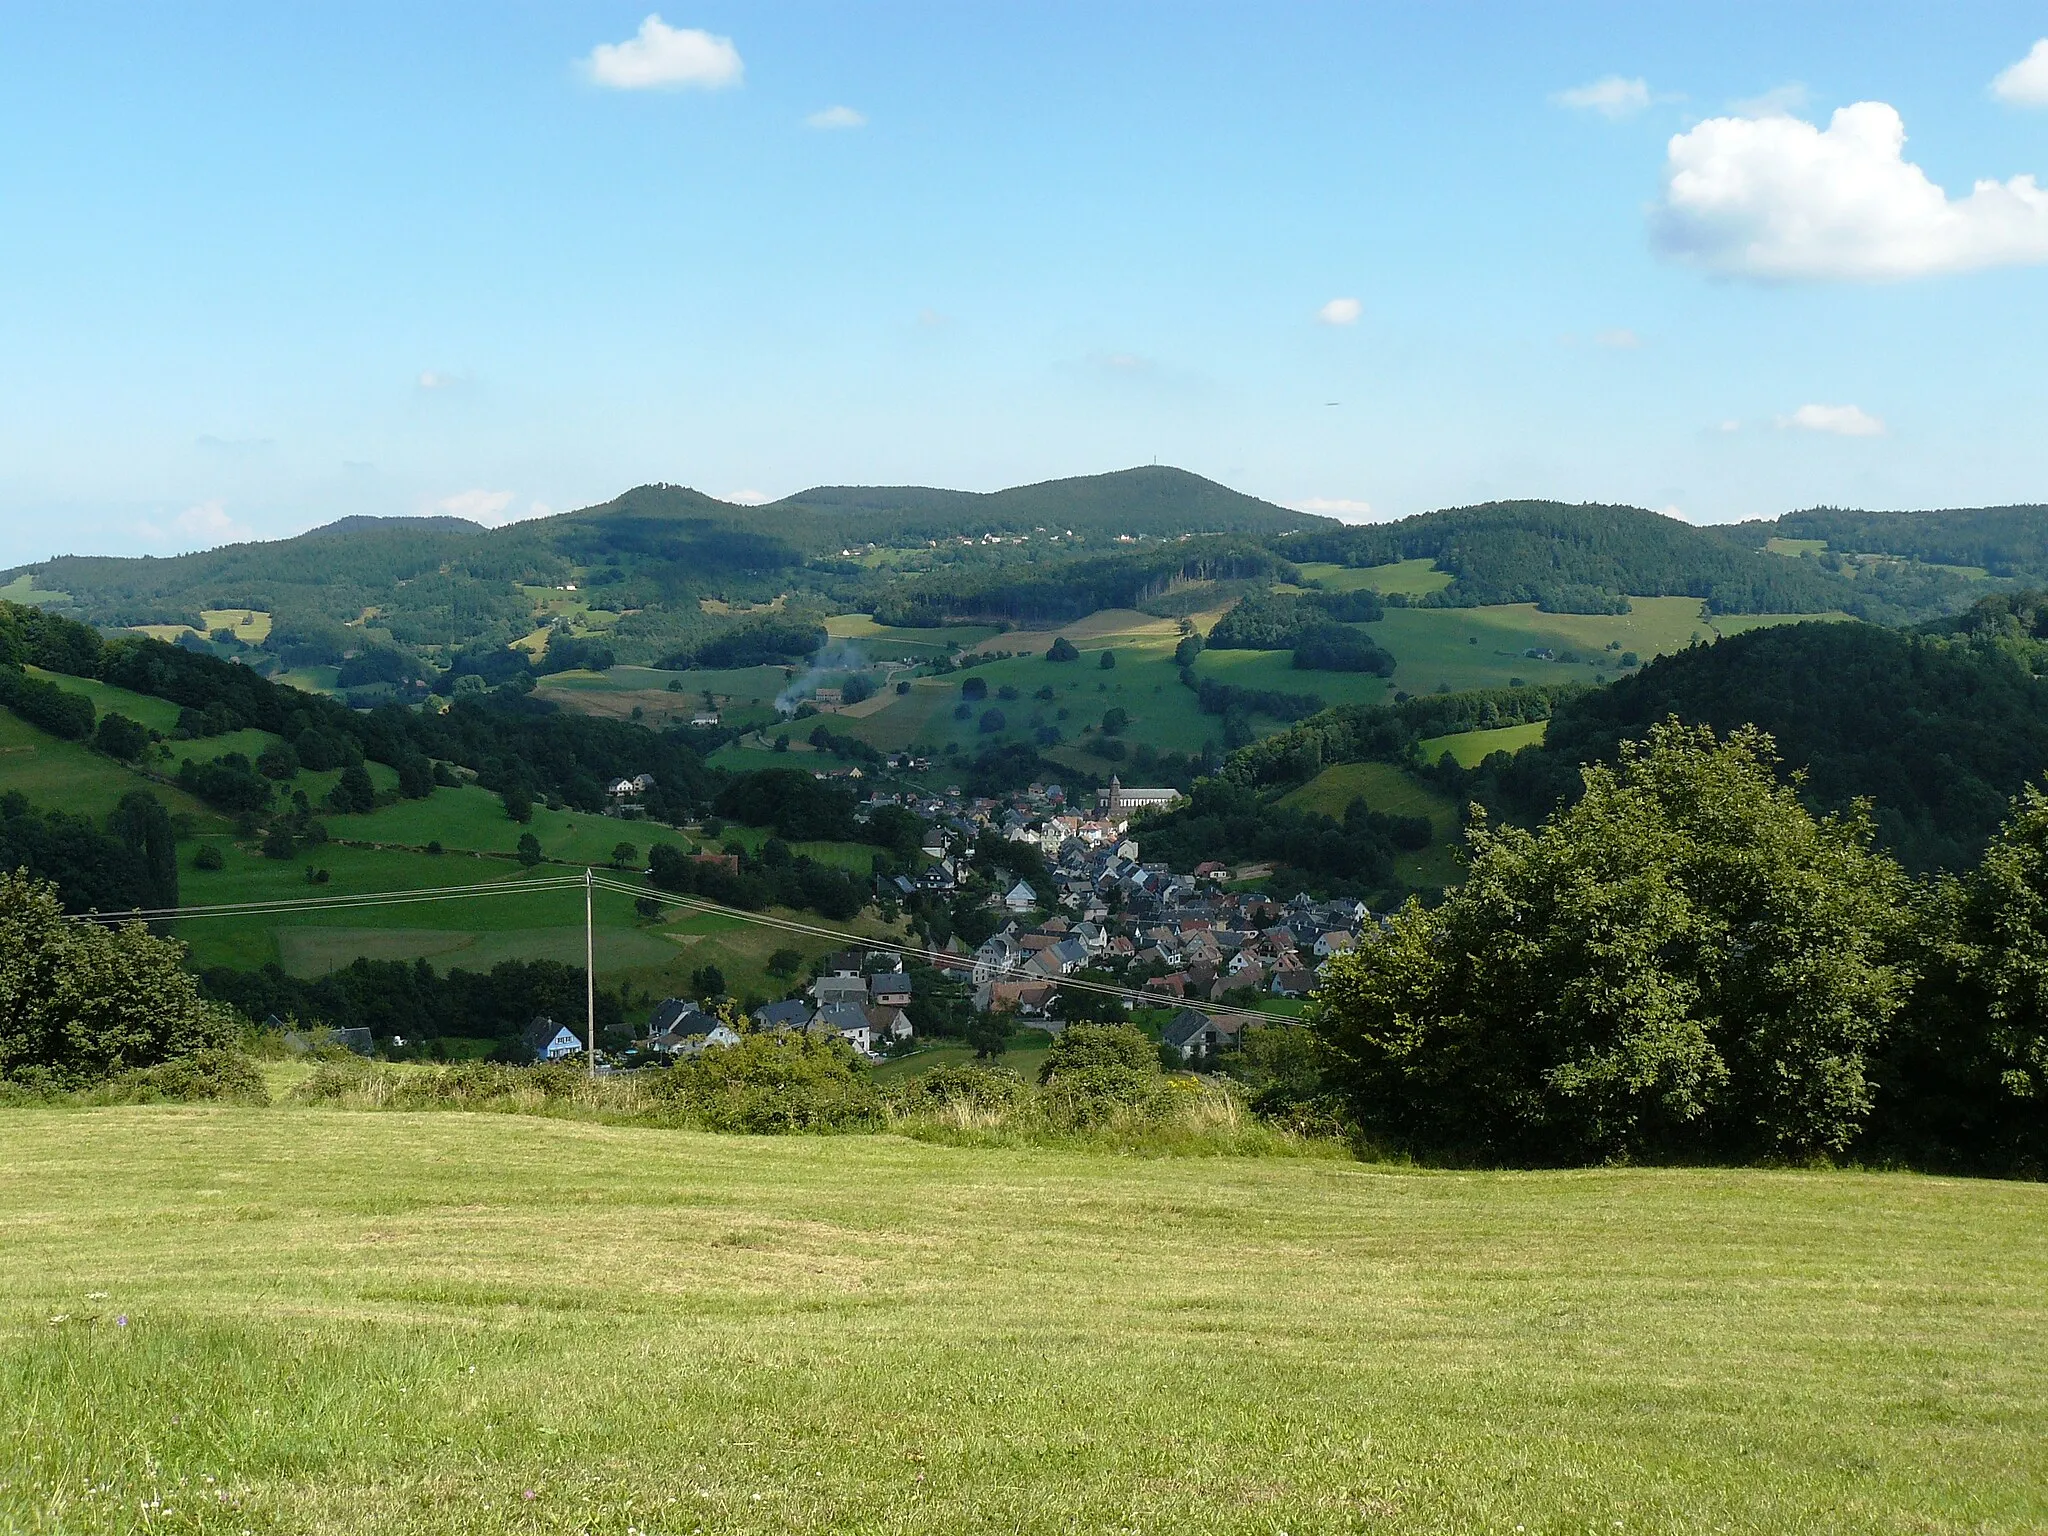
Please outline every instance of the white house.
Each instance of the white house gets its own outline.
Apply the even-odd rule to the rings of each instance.
[[[1005,908],[1014,912],[1023,912],[1031,910],[1038,905],[1038,897],[1032,886],[1020,879],[1003,897]]]

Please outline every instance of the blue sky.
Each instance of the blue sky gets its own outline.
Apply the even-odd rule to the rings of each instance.
[[[915,482],[981,489],[1152,461],[1175,463],[1274,500],[1381,517],[1506,495],[1630,501],[1710,522],[1810,505],[1933,506],[2048,499],[2048,194],[2017,178],[2048,174],[2047,6],[1711,6],[706,4],[635,4],[20,7],[0,14],[0,562],[78,550],[146,554],[295,531],[344,514],[452,510],[495,520],[585,505],[653,479],[744,499],[825,483]]]

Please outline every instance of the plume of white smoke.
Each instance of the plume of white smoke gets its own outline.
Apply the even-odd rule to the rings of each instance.
[[[868,666],[868,658],[860,645],[844,640],[833,640],[808,659],[805,669],[799,676],[789,681],[775,699],[774,707],[784,718],[793,715],[799,704],[812,695],[831,674],[863,671]]]

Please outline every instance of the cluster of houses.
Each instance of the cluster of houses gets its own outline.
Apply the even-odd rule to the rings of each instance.
[[[985,831],[1036,849],[1048,865],[1048,890],[1017,879],[998,890],[1004,926],[972,950],[953,939],[937,966],[967,984],[976,1011],[1004,1011],[1037,1028],[1060,1030],[1060,984],[1082,971],[1105,975],[1176,1010],[1161,1033],[1164,1043],[1192,1063],[1228,1047],[1259,1014],[1227,1009],[1255,995],[1298,999],[1312,990],[1322,962],[1354,946],[1372,915],[1362,901],[1274,897],[1226,888],[1232,872],[1214,862],[1183,872],[1141,858],[1132,816],[1173,800],[1172,790],[1131,790],[1114,781],[1085,808],[1071,806],[1059,785],[1033,785],[1011,796],[966,798],[957,787],[941,792],[876,792],[866,803],[904,805],[929,826],[921,871],[892,877],[883,894],[950,893],[969,880],[972,848]],[[855,950],[832,956],[799,993],[753,1010],[752,1023],[759,1029],[834,1036],[871,1058],[911,1042],[913,981],[892,952]],[[666,999],[651,1015],[645,1047],[657,1055],[683,1058],[739,1038],[725,1022],[690,999]]]
[[[819,1035],[839,1038],[865,1056],[879,1057],[887,1047],[908,1043],[914,1035],[908,1011],[914,993],[910,975],[895,966],[894,953],[847,951],[828,958],[820,973],[801,994],[756,1008],[750,1017],[758,1030]],[[669,998],[656,1007],[649,1020],[647,1048],[656,1055],[674,1058],[693,1056],[709,1046],[736,1043],[739,1036],[727,1023],[692,999]]]

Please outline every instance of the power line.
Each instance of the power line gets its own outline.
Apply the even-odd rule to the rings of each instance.
[[[839,943],[883,950],[940,967],[958,967],[963,956],[759,913],[750,913],[699,898],[629,886],[599,877],[594,883],[606,889],[700,912],[725,916],[801,936],[830,939]],[[1118,985],[1071,977],[1049,978],[1027,972],[1022,965],[999,965],[993,969],[1022,980],[1040,981],[1061,990],[1079,990],[1151,1006],[1172,1002],[1206,1013],[1259,1012],[1201,1000],[1173,999]]]
[[[406,889],[106,913],[69,914],[70,921],[104,925],[142,921],[155,922],[367,909],[579,889],[586,891],[586,967],[588,987],[594,991],[594,929],[587,893],[598,889],[807,938],[883,951],[939,968],[959,968],[964,956],[735,907],[697,897],[672,893],[596,875],[587,867],[581,876],[565,875],[447,887]],[[1062,991],[1079,991],[1146,1006],[1173,1004],[1205,1013],[1261,1012],[1204,1000],[1172,998],[1110,983],[1071,977],[1050,978],[1028,971],[1024,965],[1002,964],[991,967],[1000,978],[1043,983]]]

